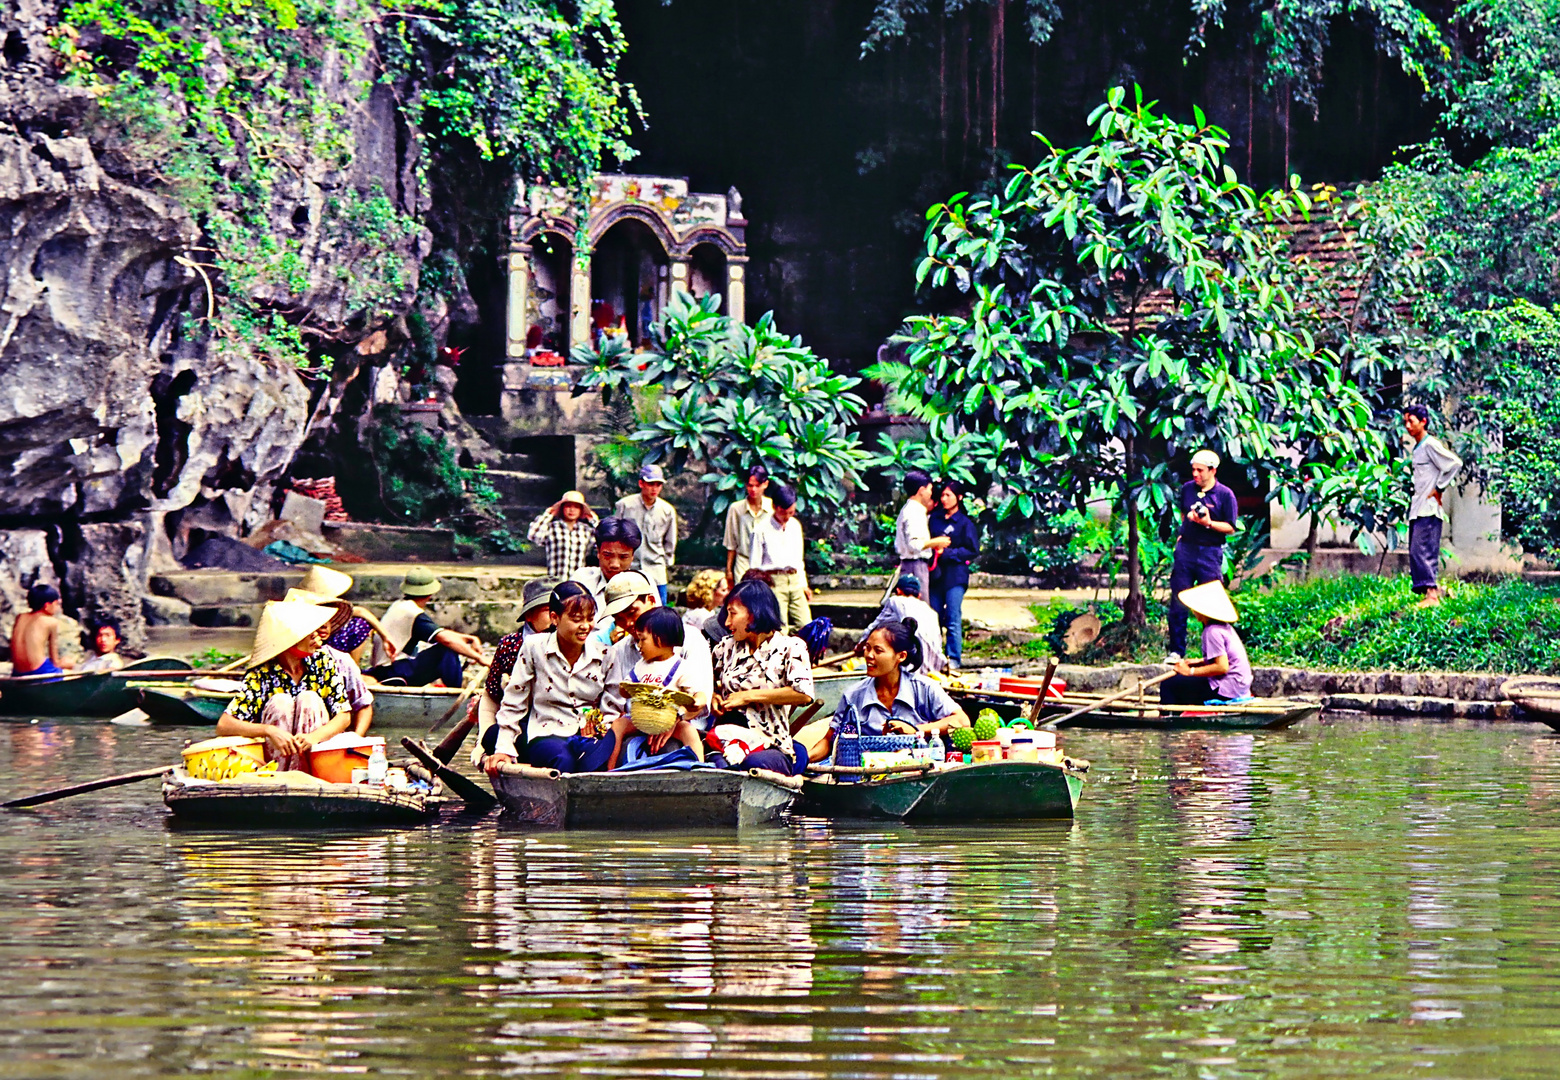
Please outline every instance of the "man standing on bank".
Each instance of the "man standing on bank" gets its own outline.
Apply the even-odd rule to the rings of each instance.
[[[804,558],[804,538],[801,525],[796,516],[796,494],[790,486],[782,484],[776,486],[772,499],[773,510],[759,519],[754,526],[749,557],[750,568],[770,573],[785,633],[793,633],[812,620],[810,605],[812,591],[807,580]]]
[[[913,576],[919,583],[922,597],[930,596],[930,563],[935,553],[951,545],[952,539],[947,536],[931,537],[927,518],[933,505],[933,480],[925,471],[912,469],[905,474],[903,485],[907,500],[897,516],[895,528],[895,547],[900,560],[899,573]]]
[[[626,496],[615,503],[615,514],[633,521],[640,531],[643,540],[634,557],[633,568],[639,570],[656,585],[663,604],[667,597],[667,571],[674,564],[678,537],[678,521],[676,512],[670,503],[660,498],[664,483],[664,474],[660,465],[648,464],[641,468],[639,476],[639,494]]]
[[[1422,595],[1421,606],[1434,606],[1440,604],[1441,594],[1438,584],[1439,555],[1445,515],[1442,496],[1464,464],[1440,439],[1428,434],[1429,411],[1424,405],[1416,404],[1404,408],[1403,417],[1408,436],[1415,442],[1411,453],[1413,493],[1409,513],[1409,556],[1413,591]]]
[[[724,546],[727,552],[725,573],[727,589],[732,589],[749,569],[749,557],[754,526],[758,519],[773,509],[772,502],[766,495],[769,479],[767,469],[761,464],[750,467],[745,480],[745,499],[730,505],[726,515],[724,533]]]
[[[1238,513],[1236,497],[1231,489],[1217,481],[1215,474],[1221,459],[1213,450],[1203,449],[1194,454],[1192,460],[1192,481],[1182,486],[1179,503],[1182,517],[1179,539],[1175,548],[1169,589],[1171,597],[1168,618],[1169,635],[1167,663],[1179,662],[1187,648],[1188,608],[1178,599],[1181,592],[1211,581],[1223,581],[1225,539],[1234,532]]]

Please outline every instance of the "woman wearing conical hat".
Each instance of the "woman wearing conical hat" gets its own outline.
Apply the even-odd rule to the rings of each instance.
[[[265,739],[268,759],[278,762],[278,771],[301,768],[308,748],[347,729],[350,722],[349,705],[342,676],[331,659],[319,651],[325,632],[337,612],[334,608],[295,602],[271,601],[263,609],[241,688],[217,722],[218,736],[243,736]]]
[[[1178,598],[1202,623],[1202,658],[1198,660],[1180,659],[1174,665],[1176,673],[1163,683],[1160,690],[1161,702],[1168,704],[1199,704],[1237,701],[1251,696],[1252,670],[1244,646],[1234,628],[1238,615],[1230,598],[1219,581],[1213,581],[1179,592]]]
[[[350,617],[341,625],[334,624],[326,645],[351,657],[357,667],[361,669],[361,658],[367,648],[371,635],[376,635],[387,644],[390,639],[387,630],[368,609],[355,605],[350,607]],[[309,594],[298,598],[327,606],[346,602],[339,600],[355,583],[350,575],[314,563],[309,567],[296,589],[290,590],[287,599],[294,599],[292,593]],[[366,722],[361,723],[355,715],[354,724],[360,735],[366,730]],[[352,679],[349,674],[348,680],[349,695],[352,690]]]
[[[374,698],[354,657],[336,645],[345,628],[354,620],[354,607],[346,601],[323,598],[296,588],[287,590],[285,602],[311,604],[333,609],[333,617],[320,632],[323,642],[319,652],[331,660],[342,677],[349,705],[350,719],[349,730],[360,736],[365,735],[372,723]]]

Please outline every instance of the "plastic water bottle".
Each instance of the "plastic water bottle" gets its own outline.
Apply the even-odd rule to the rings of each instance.
[[[367,767],[367,782],[376,785],[383,785],[387,779],[388,761],[382,744],[376,742],[369,757]]]

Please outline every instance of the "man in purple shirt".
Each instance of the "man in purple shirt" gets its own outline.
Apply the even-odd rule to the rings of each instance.
[[[1177,660],[1174,665],[1176,673],[1160,685],[1161,702],[1167,704],[1199,704],[1242,699],[1251,696],[1252,672],[1246,651],[1233,625],[1237,618],[1236,610],[1220,582],[1213,581],[1179,593],[1179,599],[1203,623],[1202,640],[1203,658],[1197,661]]]
[[[1180,534],[1174,553],[1170,582],[1167,663],[1174,663],[1186,652],[1188,610],[1179,600],[1180,593],[1203,583],[1222,580],[1224,569],[1224,547],[1226,538],[1235,531],[1237,512],[1236,498],[1231,489],[1217,481],[1216,473],[1220,460],[1214,450],[1202,449],[1192,457],[1192,480],[1181,488],[1179,503],[1181,514]]]

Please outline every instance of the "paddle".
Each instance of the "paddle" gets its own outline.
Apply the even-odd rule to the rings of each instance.
[[[456,771],[433,755],[422,741],[403,736],[400,743],[408,752],[463,800],[468,808],[481,812],[491,811],[497,804],[497,799],[490,793],[485,791],[469,778]]]
[[[1051,656],[1048,660],[1041,686],[1034,700],[1028,708],[1027,719],[1032,728],[1037,723],[1054,674],[1059,662],[1057,657]]]
[[[163,775],[171,767],[164,765],[132,773],[109,777],[47,791],[0,803],[0,807],[11,809],[25,808],[107,788],[124,785]]]
[[[449,709],[430,726],[425,733],[424,739],[430,736],[443,726],[468,699],[479,684],[475,683],[464,688]]]
[[[848,660],[855,655],[854,651],[848,651],[824,657],[817,663],[811,666],[815,669],[828,668]]]
[[[468,711],[468,715],[452,729],[432,752],[435,757],[447,764],[452,760],[464,742],[471,730],[478,725],[478,717],[474,712]]]
[[[1160,675],[1094,702],[1089,703],[1063,716],[1041,725],[1042,729],[1051,730],[1116,701],[1141,692],[1145,688],[1164,682],[1176,673],[1173,669]]]

